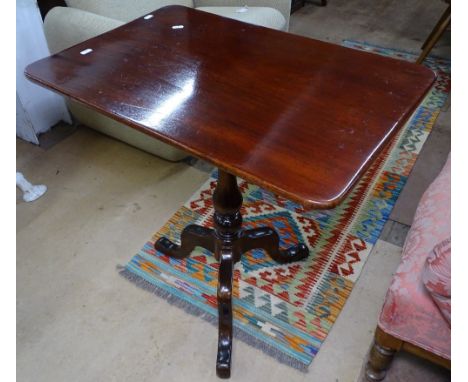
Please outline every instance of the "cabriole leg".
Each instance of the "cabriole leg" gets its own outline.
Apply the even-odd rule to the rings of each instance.
[[[217,375],[221,378],[230,378],[230,372],[232,352],[232,289],[233,263],[232,253],[228,250],[220,254],[219,278],[217,291],[218,309],[218,332],[218,347],[216,365]]]
[[[280,249],[280,242],[279,237],[276,231],[268,227],[262,227],[244,231],[241,234],[239,242],[240,242],[241,254],[253,249],[264,249],[277,263],[285,263],[302,260],[308,256],[309,252],[308,248],[304,244],[300,243],[292,246],[286,249]]]
[[[180,246],[174,243],[170,240],[164,237],[159,238],[154,245],[156,250],[168,256],[179,259],[189,256],[196,246],[202,247],[212,252],[214,252],[216,238],[213,230],[202,226],[192,224],[185,227],[181,234],[181,244]]]
[[[214,218],[214,224],[217,238],[215,254],[220,263],[217,299],[218,299],[219,325],[219,331],[218,348],[216,365],[217,375],[221,378],[230,378],[230,373],[232,350],[232,287],[233,269],[235,262],[239,261],[241,253],[239,252],[237,243],[242,222],[240,211],[242,203],[242,196],[238,188],[236,177],[223,171],[218,170],[218,182],[213,197],[215,211]]]

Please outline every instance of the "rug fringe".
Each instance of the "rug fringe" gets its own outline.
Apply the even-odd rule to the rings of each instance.
[[[171,304],[180,308],[190,314],[201,318],[214,325],[218,325],[218,317],[205,311],[161,288],[152,284],[140,276],[136,275],[124,266],[118,265],[117,269],[120,275],[142,289],[152,293],[162,298]],[[308,365],[303,363],[279,350],[273,346],[268,344],[245,331],[239,328],[234,326],[233,331],[234,337],[251,346],[274,358],[281,363],[294,368],[304,373],[308,371]]]

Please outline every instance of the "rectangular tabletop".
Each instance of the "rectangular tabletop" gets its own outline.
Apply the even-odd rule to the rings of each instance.
[[[206,160],[231,173],[242,177],[307,207],[328,208],[337,205],[394,133],[404,124],[435,80],[435,74],[425,67],[228,19],[182,6],[168,6],[153,12],[150,17],[143,17],[28,66],[25,73],[31,80],[67,96],[127,125]]]

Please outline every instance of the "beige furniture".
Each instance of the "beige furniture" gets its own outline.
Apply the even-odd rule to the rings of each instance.
[[[44,20],[44,30],[48,45],[51,53],[55,53],[115,28],[164,6],[175,4],[182,5],[234,19],[275,29],[287,31],[289,23],[289,16],[291,0],[134,0],[66,0],[67,7],[55,7],[48,12]],[[75,118],[82,123],[103,133],[143,150],[171,161],[177,161],[183,159],[188,154],[126,126],[74,101],[68,101],[67,105]]]

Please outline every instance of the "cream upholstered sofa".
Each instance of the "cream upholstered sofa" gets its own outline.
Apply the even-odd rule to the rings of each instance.
[[[195,8],[208,12],[250,23],[285,31],[288,29],[291,0],[66,0],[67,7],[55,7],[48,12],[44,20],[44,31],[50,52],[55,53],[115,28],[164,6],[177,4]],[[68,100],[67,104],[73,116],[82,123],[103,133],[125,142],[133,146],[171,161],[177,161],[183,159],[187,154],[183,152],[96,112],[72,100]]]

